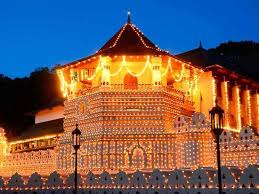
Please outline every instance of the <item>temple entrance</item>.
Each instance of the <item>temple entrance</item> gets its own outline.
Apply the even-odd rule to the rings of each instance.
[[[130,74],[129,73],[125,75],[124,80],[124,89],[137,89],[138,85],[138,79]]]
[[[145,168],[146,156],[143,149],[139,147],[135,147],[132,153],[132,155],[131,166],[136,169],[143,169]]]

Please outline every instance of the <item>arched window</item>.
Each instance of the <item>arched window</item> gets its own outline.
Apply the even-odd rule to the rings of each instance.
[[[137,89],[138,85],[138,79],[130,74],[126,74],[124,78],[124,89]]]

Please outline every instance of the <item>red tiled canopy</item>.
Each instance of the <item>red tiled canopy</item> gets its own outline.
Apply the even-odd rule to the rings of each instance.
[[[57,69],[60,68],[78,63],[90,58],[95,57],[99,55],[105,56],[126,55],[163,55],[172,56],[168,51],[164,51],[159,48],[144,35],[135,25],[131,23],[130,18],[128,18],[128,22],[124,25],[121,28],[113,37],[109,40],[94,54],[89,56],[72,62],[65,65],[56,67]]]
[[[128,20],[128,21],[111,39],[107,42],[104,45],[96,54],[105,55],[168,55],[169,53],[160,49],[145,36],[139,29]]]

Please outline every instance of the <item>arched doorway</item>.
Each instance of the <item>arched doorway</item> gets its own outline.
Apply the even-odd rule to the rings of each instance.
[[[146,159],[145,155],[144,150],[139,147],[137,147],[133,150],[132,155],[132,159],[131,163],[133,168],[137,169],[141,169],[145,168],[145,159]]]
[[[124,89],[137,89],[138,85],[138,79],[130,74],[129,73],[125,75],[124,80]]]

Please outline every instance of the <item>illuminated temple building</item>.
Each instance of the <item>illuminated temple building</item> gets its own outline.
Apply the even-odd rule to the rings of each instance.
[[[153,43],[129,20],[103,47],[94,54],[85,58],[57,67],[56,71],[61,83],[61,89],[65,98],[64,106],[58,106],[38,111],[35,116],[35,124],[17,139],[6,140],[3,128],[0,133],[0,176],[10,176],[16,172],[27,177],[35,172],[46,176],[55,171],[63,175],[71,174],[74,170],[74,159],[71,134],[77,123],[82,133],[82,141],[79,153],[79,173],[86,174],[90,171],[96,174],[100,174],[104,171],[113,174],[121,171],[132,173],[138,170],[145,172],[151,172],[155,169],[166,172],[176,169],[186,169],[195,170],[201,167],[216,168],[215,145],[210,129],[209,110],[217,103],[225,110],[224,123],[224,131],[220,137],[221,145],[222,165],[243,169],[253,164],[257,165],[259,161],[258,135],[259,129],[259,87],[258,83],[229,70],[217,64],[206,67],[196,64],[192,64],[186,60],[162,50]]]

